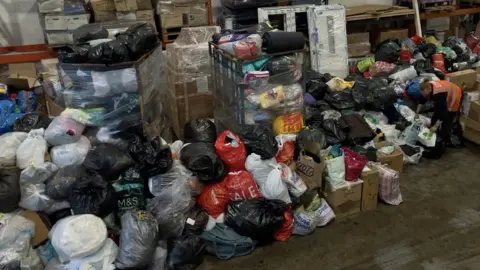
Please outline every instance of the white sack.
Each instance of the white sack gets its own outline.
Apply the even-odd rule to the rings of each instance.
[[[62,219],[56,223],[49,233],[49,237],[56,252],[57,252],[60,262],[68,262],[74,259],[79,259],[93,254],[102,248],[107,238],[107,229],[105,224],[102,219],[90,214],[80,215],[70,216]]]
[[[436,143],[436,139],[437,137],[436,133],[431,133],[429,129],[427,128],[423,128],[418,134],[418,141],[422,144],[428,147],[434,147]]]
[[[21,144],[27,137],[27,133],[23,132],[12,132],[10,133],[6,133],[0,136],[0,145],[2,150],[0,152],[0,167],[7,167],[16,165],[16,153],[18,148]]]
[[[421,121],[416,121],[411,125],[406,128],[401,134],[399,137],[399,141],[414,145],[417,143],[418,139],[418,133],[422,130],[424,126]]]
[[[73,259],[68,263],[64,265],[64,269],[69,270],[94,269],[97,270],[116,270],[115,265],[112,263],[114,262],[118,252],[118,246],[111,239],[107,238],[105,242],[101,248],[95,253],[81,259]]]
[[[38,184],[46,182],[49,179],[58,171],[58,167],[54,164],[50,162],[46,162],[46,163],[38,165],[33,165],[29,166],[21,172],[20,177],[20,184]]]
[[[272,170],[277,164],[276,160],[274,158],[267,160],[262,160],[260,156],[254,153],[251,153],[246,159],[245,167],[252,175],[256,182],[258,186],[262,186],[267,180],[268,176]]]
[[[21,169],[25,169],[30,165],[40,165],[45,163],[45,154],[47,150],[47,144],[44,138],[44,128],[41,129],[31,130],[28,134],[27,138],[24,140],[18,148],[16,153],[17,159],[17,167]]]
[[[52,160],[58,167],[62,168],[71,165],[81,165],[84,161],[87,154],[91,147],[91,143],[85,136],[81,136],[77,142],[73,143],[56,146],[52,147],[50,152]]]
[[[293,196],[297,198],[304,194],[306,192],[307,188],[306,184],[304,182],[299,176],[296,172],[292,171],[288,166],[282,163],[278,163],[281,168],[282,172],[282,179],[287,185],[288,190]]]
[[[321,200],[321,204],[319,208],[315,211],[315,225],[318,227],[322,227],[326,225],[336,217],[336,216],[332,209],[328,204],[322,197]]]
[[[79,140],[81,135],[85,129],[85,125],[70,118],[65,116],[59,116],[54,118],[48,127],[45,132],[45,140],[51,145],[59,145],[73,143]]]
[[[259,186],[260,191],[265,198],[271,200],[275,199],[284,201],[285,203],[290,204],[291,200],[289,195],[287,186],[282,180],[282,171],[278,165],[270,172],[265,183]]]
[[[293,217],[294,217],[294,225],[292,233],[295,235],[308,235],[312,233],[315,229],[316,227],[316,216],[315,212],[308,212],[306,211],[302,208],[295,210]]]
[[[386,166],[378,164],[375,164],[375,166],[379,172],[380,179],[379,186],[379,198],[386,203],[392,205],[398,205],[403,201],[402,196],[400,190],[400,180],[398,172]]]
[[[405,105],[401,105],[395,104],[395,106],[398,112],[408,121],[412,123],[416,122],[415,121],[415,112],[407,106]],[[431,120],[431,119],[423,115],[419,114],[418,117],[417,121],[423,122],[421,123],[426,126],[430,126]]]
[[[19,204],[20,207],[33,211],[43,211],[49,208],[56,202],[46,195],[45,194],[45,184],[41,183],[39,184],[26,184],[21,186],[21,198]]]

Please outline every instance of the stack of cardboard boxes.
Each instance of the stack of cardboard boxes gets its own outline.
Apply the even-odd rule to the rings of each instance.
[[[363,33],[358,33],[348,34],[347,37],[348,47],[348,51],[349,57],[358,57],[365,56],[371,53],[371,46],[369,38],[370,38],[368,31]]]
[[[477,144],[480,144],[480,67],[476,71],[470,70],[466,70],[455,73],[459,74],[456,76],[452,76],[453,73],[447,75],[451,81],[459,85],[464,85],[464,99],[462,104],[462,108],[464,115],[464,130],[463,134],[465,138]]]
[[[150,0],[91,0],[91,4],[95,19],[96,22],[103,22],[116,20],[137,21],[145,21],[150,23],[155,26],[156,26],[155,22],[154,11]]]

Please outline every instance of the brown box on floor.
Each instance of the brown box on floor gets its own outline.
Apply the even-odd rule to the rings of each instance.
[[[24,210],[19,214],[29,220],[30,220],[35,223],[35,234],[32,240],[32,246],[35,247],[41,244],[47,240],[48,240],[48,235],[49,231],[48,227],[50,227],[50,226],[46,220],[47,219],[42,219],[40,215],[38,213],[28,210]]]
[[[446,80],[451,82],[457,85],[466,91],[472,91],[476,90],[477,72],[471,69],[466,69],[468,70],[464,70],[447,74],[446,75]]]
[[[357,213],[361,211],[362,195],[362,189],[363,181],[359,180],[355,182],[347,182],[343,185],[334,187],[326,180],[326,186],[324,190],[324,196],[328,203],[331,207],[338,218],[345,217],[349,215]]]
[[[401,40],[405,38],[408,38],[408,29],[397,29],[395,30],[391,30],[383,31],[378,34],[374,40],[373,44],[376,45],[387,39],[397,39]]]
[[[379,180],[380,180],[378,170],[372,167],[366,166],[363,171],[361,175],[361,179],[363,180],[362,192],[362,196],[361,211],[367,211],[376,209],[377,205],[378,196]]]
[[[480,105],[479,101],[475,101],[470,104],[470,107],[468,115],[465,119],[465,128],[463,134],[464,137],[468,140],[473,142],[477,144],[480,144]]]
[[[403,172],[403,152],[400,147],[396,146],[395,147],[392,143],[385,141],[374,144],[377,149],[377,161],[387,165],[398,172],[401,173]],[[383,153],[378,150],[385,146],[394,146],[394,150],[392,153],[388,154]]]

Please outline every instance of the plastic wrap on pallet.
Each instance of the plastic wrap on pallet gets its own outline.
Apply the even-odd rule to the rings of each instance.
[[[329,73],[332,75],[343,78],[348,75],[348,50],[346,30],[346,12],[344,6],[336,4],[337,5],[316,6],[312,8],[308,8],[307,14],[309,22],[310,45],[311,61],[312,69],[321,73]]]
[[[156,10],[157,14],[180,14],[189,13],[200,14],[208,12],[204,1],[195,1],[173,0],[159,0],[156,5]]]

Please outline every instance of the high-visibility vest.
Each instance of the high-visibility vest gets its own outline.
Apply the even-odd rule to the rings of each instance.
[[[436,80],[438,81],[431,81],[430,84],[432,85],[433,91],[433,95],[439,94],[442,93],[447,93],[447,105],[448,111],[452,112],[456,112],[459,111],[461,104],[462,95],[462,91],[460,87],[448,81],[440,80]]]

